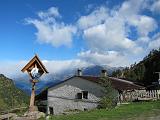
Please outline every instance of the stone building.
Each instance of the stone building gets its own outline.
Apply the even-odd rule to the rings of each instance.
[[[102,70],[101,74],[100,77],[96,77],[97,76],[84,76],[83,77],[81,69],[80,71],[79,69],[77,75],[71,77],[63,81],[56,85],[52,86],[46,90],[42,92],[39,96],[39,104],[40,103],[41,103],[45,105],[41,108],[39,106],[39,109],[43,110],[43,113],[46,109],[48,114],[53,114],[57,115],[58,114],[62,114],[68,111],[75,110],[83,110],[81,111],[93,109],[97,107],[101,97],[104,96],[102,92],[102,87],[99,83],[100,78],[101,77],[105,77],[107,75],[106,70]],[[110,77],[109,78],[113,87],[120,93],[124,91],[125,90],[127,90],[140,89],[144,87],[137,85],[132,82],[116,78]],[[47,97],[40,97],[42,94]],[[44,106],[46,107],[44,110]]]

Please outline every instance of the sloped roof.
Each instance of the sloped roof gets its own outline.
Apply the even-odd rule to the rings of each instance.
[[[141,86],[129,81],[117,78],[111,77],[109,77],[109,81],[110,80],[112,85],[115,89],[122,90],[126,90],[139,89],[143,89],[146,87]],[[100,82],[100,77],[90,76],[79,76],[80,78],[88,80],[93,82],[98,83]]]
[[[47,69],[45,67],[41,61],[40,60],[38,56],[39,55],[35,55],[29,62],[21,71],[24,72],[29,70],[35,62],[38,63],[38,64],[43,71],[44,73],[48,73]]]
[[[144,89],[146,87],[142,86],[141,86],[129,81],[117,78],[111,77],[109,77],[109,81],[110,80],[113,87],[118,90],[129,90],[138,89],[136,90],[140,89]],[[100,84],[100,77],[96,76],[73,76],[69,78],[63,81],[62,81],[59,83],[55,85],[48,87],[51,88],[65,82],[74,78],[74,77],[78,77],[83,79],[86,80],[97,83],[98,84]]]

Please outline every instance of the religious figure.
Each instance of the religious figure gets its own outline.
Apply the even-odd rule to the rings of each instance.
[[[31,70],[31,74],[33,78],[34,79],[38,79],[40,77],[39,68],[38,70],[37,65],[35,65],[35,67]]]

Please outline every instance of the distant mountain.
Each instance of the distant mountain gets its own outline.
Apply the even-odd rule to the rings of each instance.
[[[37,87],[36,92],[38,93],[43,89],[45,88],[53,85],[59,83],[59,82],[64,80],[76,74],[77,70],[78,69],[70,69],[66,70],[60,72],[62,73],[50,73],[41,78],[41,80],[37,84],[36,89]],[[101,72],[102,69],[106,69],[109,75],[111,75],[113,71],[117,70],[118,69],[122,69],[121,67],[117,68],[118,67],[112,67],[105,65],[101,66],[97,65],[92,65],[94,66],[90,66],[88,67],[82,68],[82,71],[83,75],[88,75],[99,76]],[[29,78],[27,76],[23,76],[21,77],[20,77],[16,79],[15,78],[15,83],[17,87],[25,91],[27,91],[28,94],[30,94],[31,88],[31,84],[29,82]]]
[[[101,74],[101,70],[103,69],[107,70],[108,75],[110,76],[112,73],[112,72],[117,70],[118,69],[122,69],[122,67],[112,67],[105,65],[100,66],[98,65],[93,65],[95,66],[90,66],[83,69],[83,75],[88,75],[99,76]]]
[[[21,90],[17,88],[12,80],[6,77],[2,74],[0,74],[0,112],[7,110],[11,110],[9,109],[17,107],[25,106],[27,105],[29,100],[29,96]]]

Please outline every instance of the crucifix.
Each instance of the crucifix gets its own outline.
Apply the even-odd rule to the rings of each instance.
[[[30,82],[32,83],[32,88],[30,102],[29,110],[30,112],[37,111],[37,107],[35,105],[35,88],[36,84],[39,80],[40,77],[44,74],[48,73],[47,69],[45,67],[42,63],[37,55],[35,55],[29,62],[21,71],[23,72],[27,72],[30,78]]]

